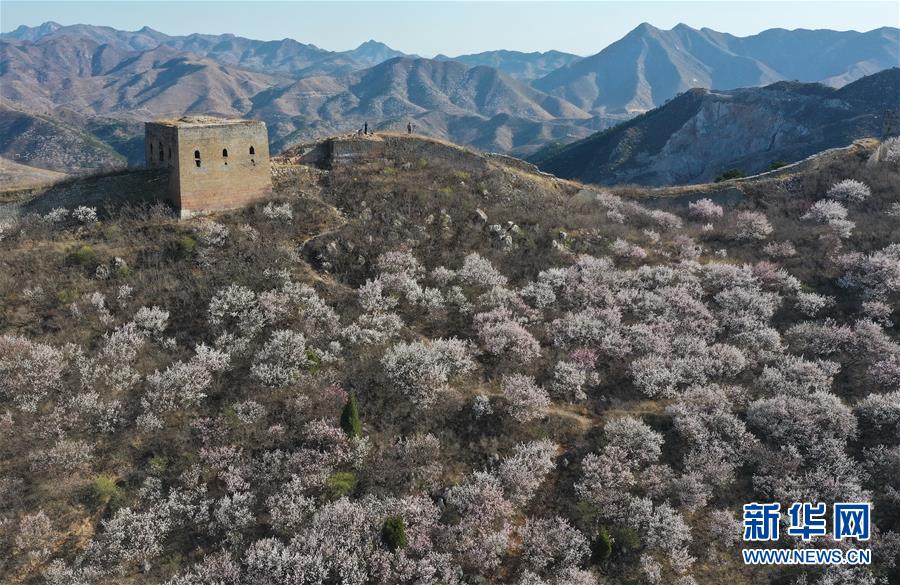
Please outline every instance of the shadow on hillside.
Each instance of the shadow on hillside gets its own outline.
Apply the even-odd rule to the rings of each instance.
[[[56,208],[72,209],[79,206],[95,207],[101,212],[108,211],[124,205],[137,205],[164,202],[167,198],[167,174],[166,170],[150,169],[128,169],[87,176],[75,177],[46,186],[20,192],[12,196],[12,201],[0,203],[0,219],[11,219],[31,214],[45,214]]]

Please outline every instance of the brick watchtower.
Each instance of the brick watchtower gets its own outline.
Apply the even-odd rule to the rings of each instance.
[[[184,217],[212,211],[235,209],[269,196],[272,188],[270,171],[267,128],[264,122],[252,120],[227,119],[204,116],[191,116],[173,120],[163,120],[145,123],[145,159],[148,168],[169,168],[169,198]]]

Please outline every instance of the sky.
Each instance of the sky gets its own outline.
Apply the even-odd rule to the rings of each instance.
[[[426,1],[422,2],[346,1],[314,2],[278,1],[130,1],[126,0],[86,1],[1,0],[0,5],[0,30],[7,32],[22,24],[34,26],[50,20],[63,24],[87,24],[111,26],[118,29],[137,30],[145,25],[170,35],[231,33],[250,38],[268,40],[291,38],[331,50],[347,50],[374,38],[402,51],[429,57],[439,53],[454,55],[498,49],[529,51],[559,50],[582,55],[594,54],[644,21],[665,30],[681,22],[696,28],[706,27],[744,37],[769,28],[823,28],[864,31],[885,26],[900,26],[900,1],[788,1],[626,1],[518,2]]]

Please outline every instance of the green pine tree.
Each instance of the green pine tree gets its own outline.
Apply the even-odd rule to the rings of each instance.
[[[405,528],[405,523],[402,517],[396,516],[391,516],[386,519],[382,528],[382,540],[387,548],[393,552],[399,549],[405,548],[407,544],[407,538]]]
[[[351,395],[348,400],[343,409],[340,420],[341,426],[347,435],[352,438],[356,438],[362,436],[362,425],[359,413],[358,404],[354,395]]]
[[[605,526],[601,526],[598,531],[597,536],[593,544],[592,549],[594,561],[598,563],[602,563],[608,561],[612,555],[613,540]]]

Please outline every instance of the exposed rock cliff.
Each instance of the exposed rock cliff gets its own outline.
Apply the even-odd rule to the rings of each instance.
[[[766,87],[728,91],[690,90],[665,105],[624,124],[564,147],[547,148],[533,158],[542,169],[562,177],[603,184],[634,183],[650,185],[679,184],[711,180],[728,168],[738,168],[747,173],[763,172],[775,161],[794,162],[819,151],[848,144],[857,138],[882,135],[887,112],[900,110],[900,69],[895,68],[862,79],[838,90],[818,84],[779,82]]]

